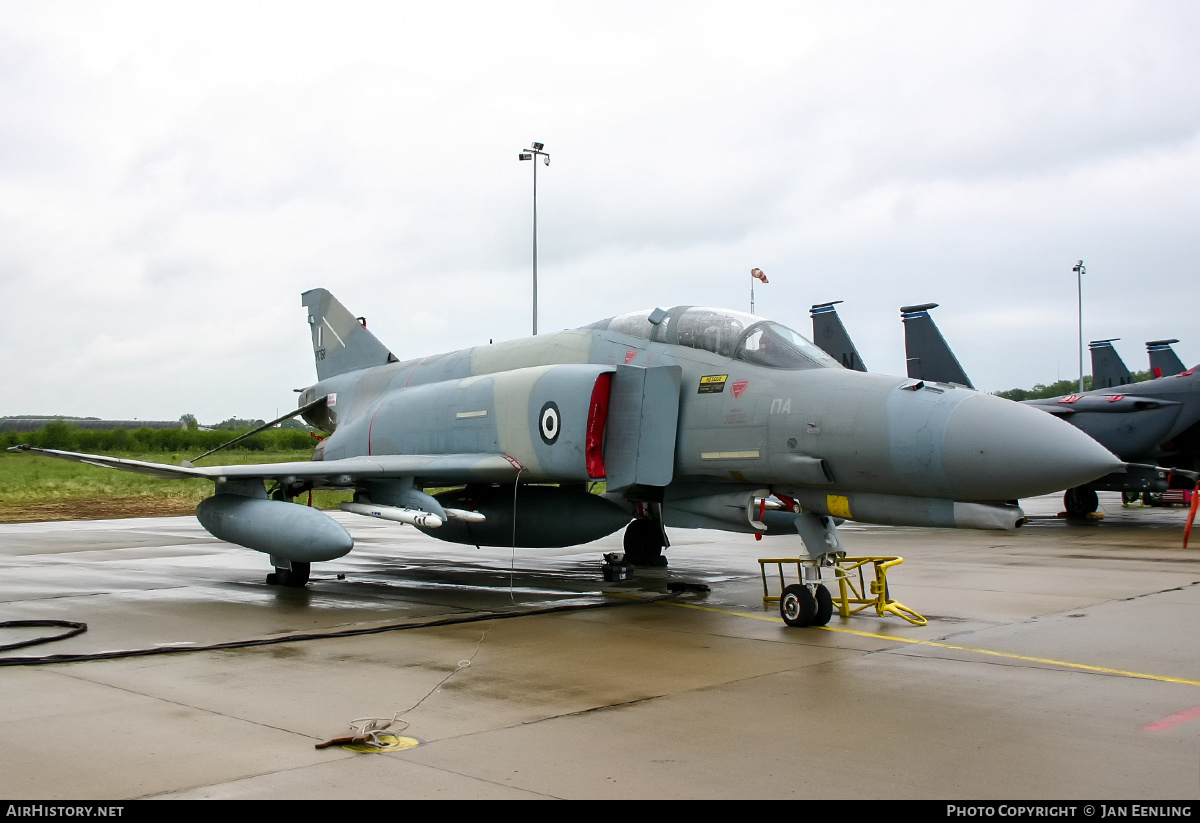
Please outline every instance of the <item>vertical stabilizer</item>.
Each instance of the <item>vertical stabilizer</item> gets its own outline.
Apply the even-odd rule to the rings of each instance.
[[[1102,389],[1125,385],[1133,382],[1131,374],[1112,344],[1117,338],[1108,339],[1089,342],[1089,350],[1091,358],[1093,382],[1093,389]]]
[[[1171,344],[1179,342],[1178,338],[1145,342],[1150,362],[1150,370],[1153,377],[1169,376],[1181,373],[1185,370],[1184,364],[1173,350]]]
[[[364,319],[354,317],[332,294],[324,289],[313,289],[302,294],[302,303],[307,309],[318,381],[347,372],[396,361],[396,357],[366,328]]]
[[[917,379],[956,384],[975,389],[929,314],[930,310],[937,307],[936,302],[912,306],[905,306],[900,309],[904,327],[908,376]]]
[[[837,312],[835,305],[844,301],[839,300],[811,306],[810,313],[813,324],[813,342],[846,368],[865,372],[867,369],[849,336]]]

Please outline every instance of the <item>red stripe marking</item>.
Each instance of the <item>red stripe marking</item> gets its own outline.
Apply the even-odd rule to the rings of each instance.
[[[1163,731],[1168,730],[1189,721],[1200,717],[1200,705],[1146,725],[1140,728],[1143,731]]]
[[[412,378],[415,374],[416,369],[421,366],[427,358],[423,358],[415,365],[414,365],[406,381],[404,388],[408,387],[410,383]]]

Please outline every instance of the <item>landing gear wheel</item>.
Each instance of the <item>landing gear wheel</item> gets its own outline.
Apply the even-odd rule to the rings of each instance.
[[[1159,507],[1163,505],[1162,500],[1162,495],[1159,493],[1153,493],[1147,492],[1144,497],[1144,501],[1146,505],[1154,507]]]
[[[623,538],[625,560],[638,566],[663,567],[667,565],[666,558],[662,556],[662,537],[661,530],[655,522],[649,519],[636,519],[627,526]]]
[[[824,585],[817,585],[815,593],[816,610],[812,625],[817,626],[826,626],[832,617],[833,608],[832,597]]]
[[[1122,500],[1123,504],[1128,505],[1139,502],[1138,501],[1141,497],[1141,493],[1136,491],[1122,491]]]
[[[784,588],[780,600],[780,609],[781,617],[788,626],[795,627],[807,627],[813,624],[817,616],[818,606],[813,593],[807,586],[799,584],[793,584]]]
[[[268,585],[275,585],[299,588],[303,587],[309,582],[311,563],[292,562],[290,570],[276,567],[274,572],[267,575],[266,581]]]
[[[1085,487],[1076,487],[1067,490],[1064,496],[1064,505],[1068,514],[1073,515],[1082,515],[1097,511],[1099,505],[1096,490]]]

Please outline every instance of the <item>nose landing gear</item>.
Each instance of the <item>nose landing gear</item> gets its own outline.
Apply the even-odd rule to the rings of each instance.
[[[832,596],[823,584],[792,584],[784,588],[780,598],[780,609],[781,615],[787,625],[794,627],[822,626],[827,625],[832,616],[833,608]]]

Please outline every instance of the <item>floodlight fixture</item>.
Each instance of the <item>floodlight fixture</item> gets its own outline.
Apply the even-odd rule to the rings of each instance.
[[[532,261],[532,332],[535,337],[537,333],[538,299],[537,294],[537,165],[534,161],[533,166],[533,250]],[[550,161],[550,155],[544,151],[544,144],[540,142],[532,142],[530,149],[521,150],[519,154],[519,161],[534,160],[536,155],[544,158],[544,164],[548,166]]]
[[[1081,394],[1084,390],[1083,369],[1083,346],[1082,323],[1082,286],[1081,288],[1082,275],[1087,272],[1083,260],[1078,260],[1072,271],[1077,274],[1078,325],[1079,375],[1079,391]]]

